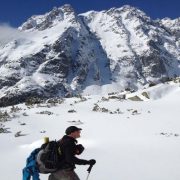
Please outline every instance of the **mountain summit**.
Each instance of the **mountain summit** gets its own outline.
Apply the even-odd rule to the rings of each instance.
[[[167,18],[160,20],[153,20],[140,10],[127,5],[120,8],[113,8],[99,12],[95,11],[91,11],[78,15],[70,5],[64,5],[49,12],[44,15],[33,16],[30,18],[18,28],[22,35],[18,36],[8,43],[0,47],[0,106],[11,105],[26,101],[30,97],[39,97],[44,98],[59,97],[72,94],[82,93],[87,94],[104,93],[114,91],[124,91],[126,88],[136,90],[150,83],[158,83],[174,77],[180,76],[180,18],[173,20]]]

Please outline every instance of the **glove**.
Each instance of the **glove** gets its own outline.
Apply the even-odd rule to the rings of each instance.
[[[77,146],[76,144],[76,154],[79,155],[84,151],[84,148],[82,144],[78,144]]]
[[[96,160],[92,159],[90,160],[89,161],[89,165],[93,166],[96,162]]]

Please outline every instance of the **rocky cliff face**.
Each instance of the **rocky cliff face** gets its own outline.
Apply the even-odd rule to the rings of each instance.
[[[24,34],[0,48],[0,106],[15,104],[26,100],[30,97],[36,97],[47,98],[79,93],[94,93],[94,87],[98,87],[99,92],[118,91],[128,88],[136,90],[151,82],[160,82],[180,75],[180,33],[179,19],[173,20],[168,19],[156,20],[155,21],[150,18],[143,12],[133,7],[128,6],[124,6],[120,8],[114,8],[100,12],[92,11],[82,14],[77,15],[70,5],[64,5],[63,7],[55,8],[47,14],[38,16],[33,16],[18,29]]]

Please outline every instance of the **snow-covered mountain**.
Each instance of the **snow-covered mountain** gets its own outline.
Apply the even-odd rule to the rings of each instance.
[[[22,102],[26,100],[30,97],[36,97],[47,98],[57,96],[63,96],[78,93],[91,94],[125,90],[127,88],[136,90],[150,83],[157,83],[180,75],[180,19],[171,20],[167,18],[160,20],[153,20],[140,10],[130,6],[124,6],[120,8],[112,8],[108,10],[99,12],[93,11],[78,15],[70,5],[64,5],[49,12],[44,15],[33,16],[26,21],[19,29],[20,33],[7,43],[0,46],[0,106],[10,105]]]

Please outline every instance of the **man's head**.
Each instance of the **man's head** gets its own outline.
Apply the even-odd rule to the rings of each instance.
[[[71,126],[67,128],[65,132],[66,134],[67,135],[72,137],[76,139],[80,137],[80,134],[82,129],[75,126]]]

